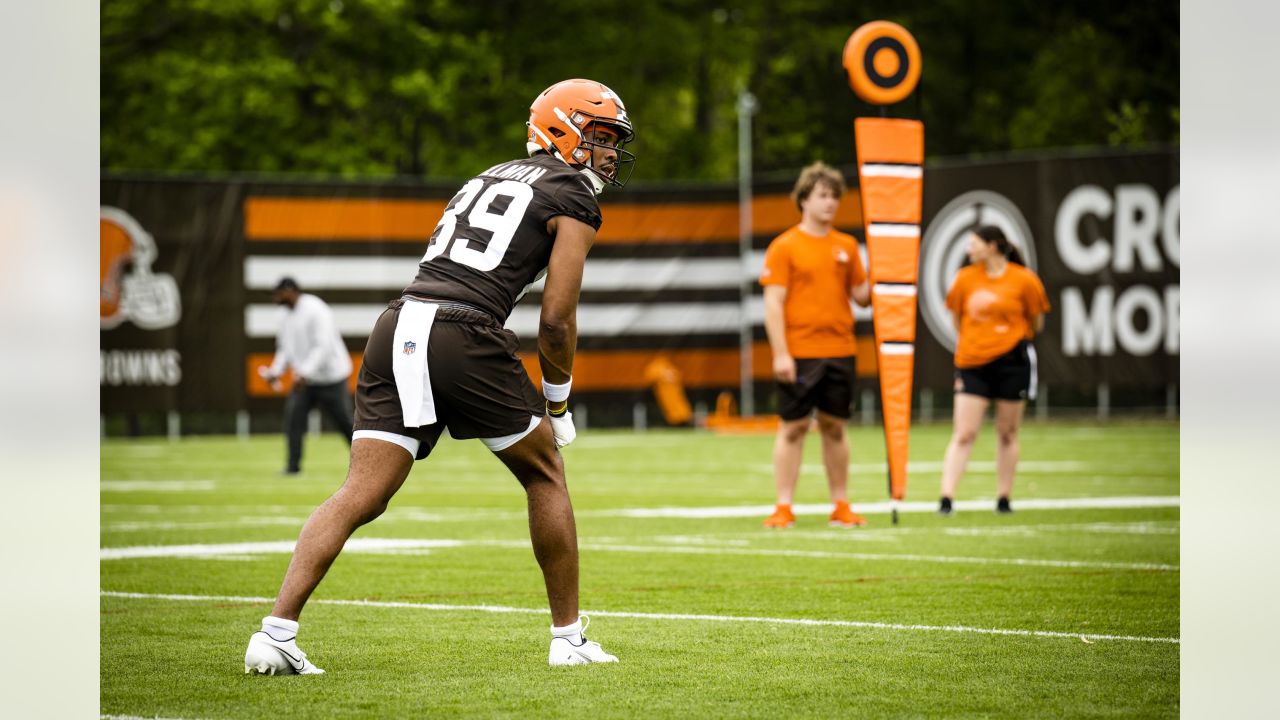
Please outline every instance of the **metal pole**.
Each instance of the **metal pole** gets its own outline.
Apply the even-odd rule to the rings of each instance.
[[[740,407],[742,416],[754,415],[753,371],[752,362],[753,336],[750,312],[753,284],[751,261],[752,245],[752,147],[751,143],[752,123],[751,117],[757,110],[756,98],[745,87],[739,91],[736,106],[738,117],[739,200],[739,231],[741,269],[740,292]]]

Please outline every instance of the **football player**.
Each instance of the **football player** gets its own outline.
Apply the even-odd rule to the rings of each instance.
[[[532,102],[528,124],[528,156],[495,165],[466,182],[448,204],[431,237],[414,279],[374,324],[359,373],[350,464],[345,484],[310,515],[302,530],[273,609],[250,641],[245,657],[246,673],[320,674],[296,644],[299,614],[353,530],[381,515],[417,460],[426,459],[446,428],[455,439],[478,438],[510,469],[527,494],[530,531],[534,553],[543,573],[552,619],[549,664],[568,665],[618,661],[584,636],[585,623],[579,613],[579,566],[575,523],[560,452],[576,435],[568,405],[576,340],[576,309],[585,259],[602,220],[596,196],[607,186],[624,186],[635,158],[625,147],[633,138],[632,124],[620,97],[603,84],[574,78],[552,85]],[[538,394],[517,356],[518,338],[503,326],[520,296],[545,275],[538,338],[543,393]]]

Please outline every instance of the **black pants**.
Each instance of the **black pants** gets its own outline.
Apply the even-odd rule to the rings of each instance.
[[[295,385],[286,400],[284,415],[288,452],[286,471],[293,472],[300,470],[304,435],[306,431],[307,415],[311,408],[318,406],[329,418],[350,445],[352,437],[351,399],[346,380],[335,383],[323,385],[307,383],[301,387]]]

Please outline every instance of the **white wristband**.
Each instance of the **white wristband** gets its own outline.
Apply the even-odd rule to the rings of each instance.
[[[545,399],[550,402],[559,402],[566,401],[569,397],[572,384],[572,377],[563,384],[550,384],[544,378],[542,381],[542,387]]]

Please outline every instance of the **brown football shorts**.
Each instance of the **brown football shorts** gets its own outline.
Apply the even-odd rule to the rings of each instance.
[[[354,430],[382,431],[417,439],[420,443],[416,459],[423,459],[430,453],[446,426],[455,439],[496,438],[528,431],[531,417],[545,415],[545,405],[517,355],[518,340],[515,334],[505,329],[488,313],[442,302],[435,316],[428,342],[427,363],[438,422],[422,427],[405,427],[393,370],[394,335],[404,298],[393,300],[379,317],[368,340],[357,383]]]

